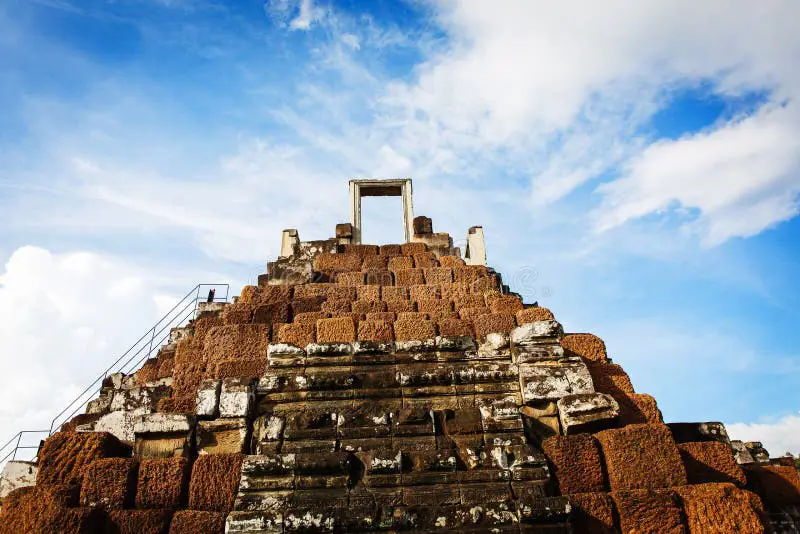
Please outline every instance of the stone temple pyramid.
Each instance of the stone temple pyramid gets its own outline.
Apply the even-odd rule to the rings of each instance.
[[[800,478],[791,458],[770,459],[759,443],[730,442],[722,423],[665,423],[653,397],[636,392],[628,376],[609,356],[602,340],[591,333],[566,333],[549,309],[524,303],[487,263],[482,227],[470,228],[462,251],[446,233],[434,233],[430,218],[412,216],[411,180],[355,180],[351,182],[351,223],[337,225],[335,238],[302,242],[296,230],[283,231],[280,255],[253,286],[244,287],[232,303],[206,304],[188,325],[173,329],[169,343],[134,373],[110,375],[86,409],[42,442],[35,463],[8,462],[2,479],[1,533],[131,533],[433,532],[720,533],[797,532],[800,527]],[[361,197],[373,195],[401,195],[406,244],[361,245]]]

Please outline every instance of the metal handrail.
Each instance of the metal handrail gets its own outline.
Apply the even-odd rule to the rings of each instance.
[[[15,459],[19,449],[35,449],[39,446],[28,446],[20,445],[24,434],[40,434],[45,438],[51,435],[64,423],[68,421],[82,409],[102,387],[103,380],[110,374],[121,372],[128,374],[133,372],[168,340],[172,329],[178,327],[195,318],[197,313],[198,303],[207,301],[203,293],[205,288],[210,289],[226,288],[224,296],[214,295],[213,302],[228,302],[230,289],[229,284],[197,284],[162,317],[107,368],[72,401],[52,419],[49,430],[20,431],[0,447],[0,455],[7,451],[0,459],[0,465],[9,459]]]

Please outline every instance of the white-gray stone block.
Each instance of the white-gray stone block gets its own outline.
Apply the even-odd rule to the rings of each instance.
[[[12,490],[35,485],[38,468],[35,462],[10,460],[5,465],[0,476],[0,499],[5,498]]]
[[[281,534],[284,532],[283,527],[283,517],[281,512],[237,511],[233,511],[226,517],[225,534]]]
[[[556,400],[567,395],[583,393],[593,393],[594,389],[592,379],[584,362],[578,358],[567,358],[560,362],[548,362],[536,365],[519,364],[519,376],[524,402]]]
[[[616,400],[609,395],[601,393],[589,393],[568,395],[559,399],[557,405],[562,429],[565,435],[599,431],[613,426],[619,416],[619,406]]]
[[[135,434],[158,434],[190,432],[194,425],[194,418],[190,416],[182,414],[175,414],[155,413],[136,416],[134,426],[134,430]]]
[[[284,343],[269,343],[267,350],[268,365],[271,367],[283,367],[300,366],[304,364],[306,354],[304,349],[296,346]]]
[[[85,425],[79,425],[75,430],[79,432],[109,432],[120,440],[131,445],[135,440],[135,433],[134,428],[136,419],[141,415],[132,412],[118,411],[114,411],[104,415],[93,424]]]
[[[547,320],[528,323],[513,329],[510,334],[511,343],[518,345],[552,341],[553,338],[560,338],[563,334],[563,330],[560,324],[554,320]]]
[[[731,444],[736,462],[740,465],[750,465],[755,463],[754,459],[742,441],[736,440],[732,440]]]
[[[152,390],[146,388],[137,387],[129,389],[122,389],[114,391],[109,410],[113,412],[116,411],[127,411],[139,415],[152,412],[155,408],[155,402],[152,394]]]
[[[217,417],[218,413],[219,400],[221,385],[221,380],[217,379],[208,379],[202,381],[199,385],[196,400],[196,414],[200,417]]]
[[[564,350],[560,343],[543,343],[520,345],[513,345],[512,352],[515,363],[524,363],[551,360],[555,361],[563,359],[566,356]]]
[[[85,414],[104,414],[109,412],[111,405],[113,394],[101,394],[101,396],[88,402],[87,404]]]
[[[219,413],[220,417],[230,418],[237,417],[248,417],[255,398],[254,383],[250,380],[235,378],[225,378],[222,382],[220,393],[219,408]]]
[[[477,348],[474,340],[469,336],[436,336],[435,341],[437,350],[450,351],[473,351]]]
[[[310,343],[305,348],[306,353],[309,355],[345,355],[354,353],[351,343]]]

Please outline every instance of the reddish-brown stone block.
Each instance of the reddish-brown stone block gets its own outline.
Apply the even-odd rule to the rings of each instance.
[[[98,506],[108,510],[132,507],[135,501],[138,472],[138,462],[130,458],[107,458],[92,462],[85,471],[81,485],[80,502],[82,506]]]
[[[39,451],[38,458],[38,465],[37,484],[80,484],[84,473],[92,462],[101,459],[115,457],[130,457],[130,448],[122,443],[114,436],[106,432],[90,433],[71,433],[57,432],[47,439]]]
[[[579,356],[588,362],[602,363],[606,363],[608,359],[605,343],[601,338],[592,334],[584,333],[579,333],[575,334],[567,334],[562,337],[561,344],[565,351],[569,351],[573,355]],[[546,308],[528,308],[517,313],[518,322],[520,319],[520,314],[523,314],[529,310],[546,310]],[[540,321],[545,319],[536,319]],[[529,323],[534,321],[525,321]]]
[[[394,324],[395,338],[400,341],[422,340],[435,338],[436,334],[436,329],[434,323],[425,320],[415,319],[398,319]]]
[[[424,269],[424,273],[425,283],[428,285],[436,285],[451,284],[453,281],[453,272],[451,267],[432,267]]]
[[[413,262],[413,258],[406,256],[398,256],[389,258],[388,263],[388,270],[394,272],[402,270],[412,269],[414,265]]]
[[[166,509],[173,510],[185,507],[191,466],[187,458],[158,458],[141,460],[139,469],[136,498],[136,507],[142,509]]]
[[[303,347],[316,341],[316,323],[294,323],[281,325],[278,331],[277,342],[294,345],[299,347]]]
[[[365,281],[365,274],[361,271],[355,271],[353,272],[343,272],[338,274],[336,278],[336,283],[346,286],[359,286],[364,285]]]
[[[173,510],[158,510],[154,509],[144,510],[129,510],[115,510],[108,513],[105,532],[115,534],[167,534]]]
[[[501,296],[493,298],[488,301],[489,306],[492,313],[507,313],[514,314],[523,309],[523,304],[520,298],[516,296],[506,295],[508,296]]]
[[[400,300],[409,300],[409,292],[407,287],[399,286],[393,286],[391,287],[387,286],[381,288],[381,299],[385,301]]]
[[[751,533],[758,534],[767,531],[762,521],[763,506],[756,495],[727,483],[709,484],[682,486],[674,488],[682,507],[690,533]]]
[[[445,319],[437,321],[439,335],[448,337],[463,336],[474,336],[474,328],[471,322],[455,318]]]
[[[412,256],[415,254],[427,252],[427,246],[425,243],[417,242],[412,242],[410,243],[405,243],[401,245],[401,251],[404,256]]]
[[[217,454],[213,455],[201,455],[196,461],[192,470],[191,481],[189,489],[189,508],[196,510],[213,511],[227,514],[232,510],[239,485],[243,456],[239,454]]]
[[[482,340],[490,333],[508,333],[517,326],[513,315],[509,313],[493,313],[495,314],[482,315],[477,317],[473,320],[478,338]]]
[[[675,494],[670,490],[633,490],[616,492],[611,494],[618,512],[621,532],[651,532],[681,534],[685,533],[685,528],[682,523],[681,509]]]
[[[379,286],[383,287],[388,286],[392,286],[395,282],[395,280],[393,272],[385,269],[368,269],[364,271],[365,277],[365,284],[371,286]]]
[[[361,266],[362,270],[371,269],[386,270],[388,263],[388,257],[381,255],[372,255],[364,257],[363,261]]]
[[[430,315],[437,314],[447,313],[453,311],[453,305],[452,301],[439,299],[424,299],[422,300],[417,300],[417,311],[432,314]]]
[[[600,444],[604,459],[610,488],[614,491],[620,491],[638,489],[654,489],[685,485],[687,481],[686,474],[680,454],[669,429],[663,425],[641,424],[599,432],[595,436]]]
[[[631,395],[635,392],[629,377],[620,365],[609,363],[595,363],[591,361],[587,363],[596,391],[613,395]]]
[[[377,285],[365,285],[357,287],[357,300],[380,300],[381,296],[381,286]]]
[[[396,319],[396,313],[392,312],[369,312],[365,314],[366,320],[371,321],[386,321],[392,324]]]
[[[387,308],[387,311],[398,313],[405,312],[411,312],[416,311],[416,307],[415,302],[408,300],[385,300]]]
[[[344,299],[338,299],[336,300],[328,300],[324,302],[321,306],[321,311],[333,316],[333,315],[337,315],[351,312],[352,301]]]
[[[402,249],[401,245],[397,244],[387,244],[379,246],[379,254],[385,256],[389,257],[393,257],[402,255]]]
[[[358,327],[358,341],[392,341],[394,338],[392,323],[387,321],[379,320],[367,320],[359,322]]]
[[[473,321],[478,318],[482,316],[489,315],[490,311],[488,307],[484,306],[479,307],[461,308],[459,310],[459,315],[461,319],[466,320]]]
[[[557,481],[561,494],[602,492],[606,490],[600,450],[596,441],[590,434],[579,434],[571,436],[552,436],[542,441],[542,449],[553,467],[553,473]]]
[[[360,270],[362,260],[362,256],[356,253],[319,253],[314,260],[314,271],[331,272],[356,271]]]
[[[301,323],[316,324],[316,320],[317,321],[321,319],[327,318],[327,313],[321,311],[317,312],[305,312],[294,315],[293,322],[296,323]]]
[[[353,302],[351,307],[353,313],[365,314],[370,313],[378,312],[382,312],[386,311],[386,303],[382,301],[376,300],[358,300]]]
[[[726,443],[712,441],[714,442],[690,442],[677,444],[687,473],[688,483],[693,484],[728,482],[744,486],[746,482],[745,474],[735,461],[731,447]]]
[[[573,509],[571,522],[575,533],[596,534],[613,534],[617,532],[614,525],[614,509],[613,500],[608,493],[595,492],[597,493],[588,493],[570,494],[567,498]]]
[[[440,257],[439,258],[439,262],[442,267],[451,267],[449,268],[465,265],[464,260],[457,256],[445,255]]]
[[[346,343],[355,341],[355,324],[352,318],[348,317],[324,319],[317,322],[317,343]]]
[[[224,534],[226,515],[225,513],[193,510],[183,510],[175,513],[170,524],[169,534]]]
[[[414,264],[416,268],[420,268],[425,269],[429,268],[438,267],[439,263],[435,255],[431,252],[427,252],[423,253],[417,253],[413,255]]]
[[[399,269],[394,272],[395,284],[399,286],[407,286],[420,285],[424,284],[424,277],[422,269]]]

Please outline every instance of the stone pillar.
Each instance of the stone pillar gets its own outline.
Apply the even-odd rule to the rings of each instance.
[[[486,256],[485,240],[482,227],[478,226],[473,226],[468,231],[466,248],[464,258],[467,265],[487,265]]]

